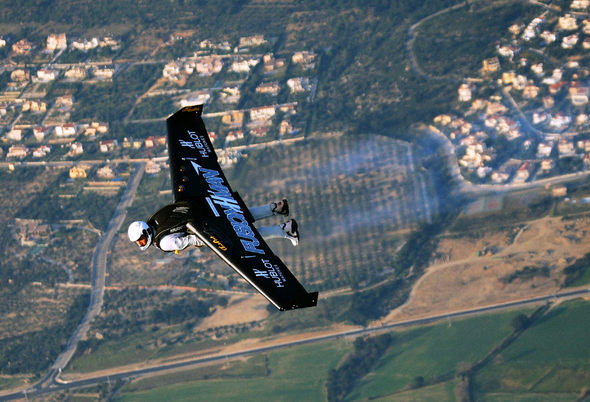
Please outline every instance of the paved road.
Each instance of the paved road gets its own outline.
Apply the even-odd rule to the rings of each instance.
[[[351,330],[335,332],[327,335],[313,336],[304,339],[244,350],[226,354],[217,354],[200,357],[178,363],[164,364],[142,369],[130,370],[107,376],[100,376],[69,382],[65,382],[55,378],[58,376],[51,377],[53,381],[45,388],[30,388],[24,391],[0,396],[0,401],[6,401],[25,398],[31,396],[38,396],[66,390],[86,387],[102,383],[135,378],[149,374],[160,373],[170,370],[182,368],[189,368],[197,365],[215,362],[221,362],[287,347],[307,344],[347,337],[353,337],[387,331],[393,329],[426,324],[438,321],[512,308],[531,304],[572,298],[590,294],[590,288],[564,292],[477,308],[423,318],[371,327],[363,327]]]
[[[73,356],[76,350],[78,342],[85,337],[93,320],[100,312],[103,304],[107,259],[107,254],[119,229],[125,218],[127,208],[131,205],[139,184],[144,172],[145,164],[139,163],[135,163],[133,171],[129,178],[127,186],[120,201],[115,210],[107,228],[98,243],[93,256],[93,261],[91,277],[91,294],[90,301],[87,313],[77,328],[68,341],[66,347],[57,358],[49,372],[36,384],[33,387],[33,389],[41,389],[49,386],[54,383],[63,368],[65,368]]]

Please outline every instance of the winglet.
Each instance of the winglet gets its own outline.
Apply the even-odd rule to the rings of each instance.
[[[192,106],[187,106],[181,109],[179,112],[196,112],[199,117],[202,113],[203,105],[190,105]]]

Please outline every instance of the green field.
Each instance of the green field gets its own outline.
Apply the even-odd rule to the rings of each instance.
[[[408,400],[431,401],[458,400],[468,388],[475,400],[518,400],[525,401],[576,400],[590,381],[590,348],[587,335],[590,323],[584,319],[590,312],[590,302],[578,300],[561,304],[550,309],[491,359],[483,359],[513,333],[512,319],[519,314],[531,314],[533,310],[529,309],[441,322],[437,324],[392,333],[394,342],[375,364],[373,371],[358,381],[345,400]],[[326,400],[326,384],[330,371],[339,367],[353,348],[352,340],[334,340],[257,355],[242,361],[232,361],[225,364],[144,379],[129,384],[123,388],[117,400],[127,401],[176,400],[258,400],[263,396],[265,400],[296,400],[317,401]],[[481,360],[485,363],[465,376],[460,375]]]
[[[475,387],[478,392],[484,394],[502,391],[515,398],[532,392],[537,393],[561,395],[572,397],[578,396],[582,389],[590,384],[590,344],[588,336],[590,329],[590,322],[587,318],[590,313],[590,302],[576,301],[557,306],[548,312],[545,317],[530,328],[499,356],[499,358],[475,376]]]
[[[124,388],[118,400],[125,401],[150,401],[173,400],[178,401],[199,399],[200,400],[260,400],[261,396],[266,400],[282,400],[286,401],[299,400],[322,400],[326,398],[324,385],[330,368],[335,367],[343,356],[348,350],[348,344],[343,341],[331,341],[308,346],[304,346],[268,353],[265,371],[260,369],[260,360],[255,357],[246,362],[258,375],[252,377],[251,373],[240,378],[213,378],[208,380],[202,379],[175,384],[173,378],[168,380],[174,384],[143,391],[129,393],[126,388],[151,388],[150,383],[158,379],[146,379]],[[223,372],[217,372],[218,376],[223,376]]]
[[[476,317],[459,321],[451,321],[428,327],[423,327],[400,333],[395,338],[393,347],[382,358],[374,372],[364,378],[359,384],[357,388],[350,396],[351,400],[371,398],[399,392],[411,386],[415,378],[420,377],[424,378],[425,384],[452,379],[456,371],[482,359],[490,350],[512,331],[510,325],[511,319],[516,315],[515,311],[496,315]]]

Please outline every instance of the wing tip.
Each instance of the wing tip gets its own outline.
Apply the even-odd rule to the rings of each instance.
[[[306,297],[303,297],[294,304],[292,306],[286,307],[279,307],[279,310],[283,311],[288,310],[300,309],[301,308],[315,307],[317,304],[319,292],[315,291],[317,292],[313,292],[307,293]]]

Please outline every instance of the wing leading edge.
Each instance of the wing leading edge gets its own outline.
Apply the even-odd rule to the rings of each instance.
[[[253,224],[253,219],[240,196],[232,190],[219,164],[214,150],[202,120],[202,105],[183,108],[167,119],[168,147],[172,182],[175,201],[186,201],[190,203],[193,219],[187,226],[188,230],[196,235],[224,261],[280,310],[287,310],[317,305],[318,292],[308,293],[278,256],[272,252]]]

